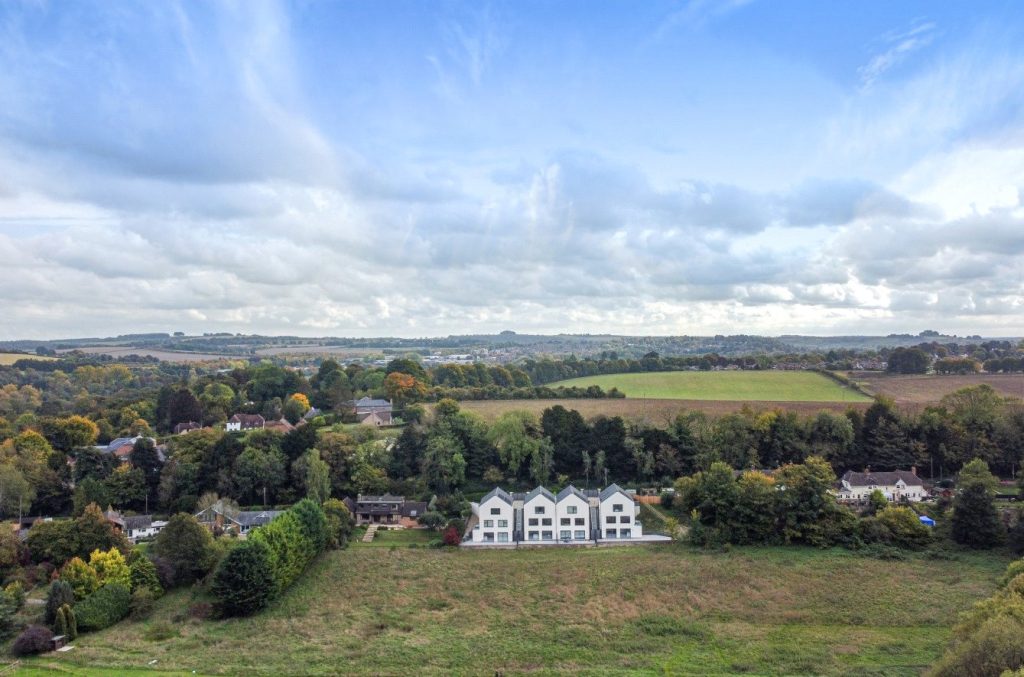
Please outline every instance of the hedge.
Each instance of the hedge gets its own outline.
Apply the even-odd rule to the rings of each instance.
[[[234,549],[224,558],[216,570],[212,592],[217,600],[218,611],[223,615],[243,615],[257,611],[290,586],[303,572],[312,560],[324,550],[328,542],[327,519],[320,505],[306,498],[269,523],[251,532],[245,544]]]
[[[112,625],[126,617],[130,611],[131,595],[128,587],[120,583],[110,583],[103,586],[80,602],[74,607],[79,631],[90,631],[103,629]]]

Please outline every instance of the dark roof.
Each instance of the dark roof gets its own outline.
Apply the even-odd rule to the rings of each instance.
[[[554,502],[556,500],[553,494],[543,486],[538,486],[524,496],[524,502],[528,502],[533,499],[539,496],[543,496]]]
[[[284,511],[274,510],[266,511],[241,511],[235,516],[234,521],[243,526],[259,526],[268,523],[278,516],[284,513]]]
[[[147,528],[151,526],[153,521],[152,515],[140,515],[134,516],[123,517],[124,527],[129,530],[133,530]]]
[[[187,422],[179,423],[174,427],[174,433],[179,434],[182,432],[191,430],[200,429],[201,427],[199,423],[192,421]]]
[[[496,497],[512,506],[513,500],[512,496],[502,489],[496,486],[492,491],[485,495],[480,501],[480,506],[492,498]]]
[[[357,495],[357,503],[372,503],[385,502],[392,503],[397,502],[401,503],[405,500],[404,496],[387,494],[378,496],[370,495]]]
[[[909,486],[923,486],[923,481],[914,473],[910,471],[900,470],[888,472],[874,472],[870,471],[866,473],[848,471],[842,476],[842,481],[856,487],[886,485],[895,485],[897,481],[902,479],[905,484]]]
[[[253,414],[235,413],[228,421],[240,423],[243,425],[261,425],[265,423],[265,418],[258,414]]]
[[[363,397],[358,400],[349,402],[351,405],[358,410],[381,410],[390,411],[392,408],[392,403],[389,401],[381,399],[374,399],[367,397]]]
[[[608,498],[616,493],[622,493],[628,497],[630,495],[620,487],[616,484],[612,484],[600,492],[599,498],[602,502]]]
[[[575,495],[576,496],[585,502],[587,502],[586,496],[572,485],[569,485],[559,492],[556,497],[556,501],[560,502],[564,499],[571,495]]]
[[[401,511],[402,517],[420,517],[427,511],[428,503],[421,501],[406,501],[402,506]]]

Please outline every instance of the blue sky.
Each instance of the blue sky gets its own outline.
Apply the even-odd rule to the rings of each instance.
[[[637,2],[55,2],[14,0],[0,4],[0,304],[1,338],[90,335],[145,331],[227,331],[316,335],[433,335],[492,331],[675,334],[740,333],[884,333],[932,328],[959,333],[1024,336],[1024,6],[1019,3],[678,1]]]

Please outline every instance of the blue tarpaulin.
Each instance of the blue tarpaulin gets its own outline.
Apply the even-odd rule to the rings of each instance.
[[[930,527],[935,527],[935,521],[931,518],[927,516],[922,515],[918,517],[922,523]]]

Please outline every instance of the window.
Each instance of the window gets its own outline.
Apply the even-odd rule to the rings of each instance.
[[[485,532],[483,535],[483,540],[486,542],[493,542],[494,540],[494,533],[492,532]]]
[[[567,540],[571,539],[571,534],[570,530],[562,530],[559,532],[561,540],[562,539]]]
[[[620,523],[624,524],[628,524],[631,522],[631,518],[628,516],[621,516],[619,520]],[[500,522],[499,525],[500,527]]]
[[[575,540],[584,540],[586,539],[586,535],[585,530],[577,530],[574,532],[574,536]]]
[[[566,510],[567,514],[573,515],[577,514],[577,510],[578,506],[570,505],[571,506],[567,506]]]
[[[528,532],[528,540],[534,541],[535,540],[539,540],[539,532],[537,531],[532,531]]]
[[[614,529],[606,529],[605,534],[605,538],[612,539],[616,538],[616,530]]]
[[[574,524],[577,526],[584,526],[585,524],[585,519],[583,518],[575,518]]]
[[[552,518],[543,518],[541,521],[541,525],[544,526],[552,526]]]
[[[542,531],[542,538],[545,540],[553,540],[553,532],[551,531]]]
[[[506,532],[499,532],[498,535],[498,539],[496,539],[500,542],[508,542],[509,538],[509,534]]]
[[[540,521],[536,518],[530,518],[528,522],[530,527],[531,526],[538,526],[539,522]]]
[[[613,504],[613,512],[623,512],[623,505],[621,504]]]
[[[616,523],[616,517],[614,516],[607,516],[606,519],[606,523],[608,524],[612,524]]]
[[[508,520],[498,520],[497,526],[500,528],[507,528],[508,526]]]
[[[493,528],[494,524],[494,520],[484,520],[484,527],[487,528]]]
[[[623,538],[631,538],[631,530],[629,529],[621,529],[620,532],[620,537]]]
[[[545,506],[536,506],[535,509],[535,514],[544,514],[545,512]]]
[[[500,513],[500,508],[491,508],[490,510],[490,514],[493,515],[499,515]]]
[[[560,521],[560,525],[563,526],[568,526],[572,523],[570,518],[561,518]]]

